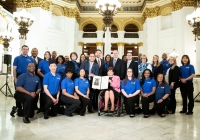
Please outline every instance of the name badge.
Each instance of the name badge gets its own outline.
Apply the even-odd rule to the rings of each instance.
[[[187,67],[185,68],[190,68],[188,67]]]
[[[30,61],[32,60],[28,59],[26,60]]]
[[[151,84],[151,82],[146,82],[149,84]]]
[[[60,78],[56,78],[59,80],[60,80]]]
[[[131,84],[135,84],[135,82],[131,82]]]
[[[166,87],[161,87],[163,89]]]
[[[38,83],[38,81],[35,82]]]

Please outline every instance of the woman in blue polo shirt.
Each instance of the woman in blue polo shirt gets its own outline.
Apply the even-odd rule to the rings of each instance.
[[[195,75],[195,73],[194,66],[190,64],[190,59],[188,55],[183,55],[181,60],[182,66],[180,68],[180,89],[182,97],[183,104],[183,108],[181,112],[180,110],[180,113],[186,113],[186,115],[190,115],[193,114],[194,103],[193,94],[194,89],[193,84],[193,79]],[[187,108],[187,97],[189,101]],[[188,109],[188,113],[187,111]]]
[[[65,115],[70,117],[74,116],[72,114],[77,108],[80,104],[81,103],[78,96],[75,94],[74,93],[74,87],[75,87],[74,83],[71,79],[71,78],[73,74],[73,73],[71,69],[66,69],[65,74],[66,72],[66,77],[61,83],[61,87],[62,91],[61,100],[65,105],[66,106]]]
[[[146,71],[145,69],[142,75],[141,86],[141,92],[142,98],[141,100],[142,104],[142,108],[144,116],[144,118],[148,118],[149,116],[149,103],[154,102],[155,100],[155,95],[154,95],[156,88],[156,83],[153,77],[153,75],[150,69],[146,69]]]
[[[62,80],[65,78],[65,74],[66,64],[63,62],[65,62],[65,58],[61,55],[60,55],[56,58],[57,70],[56,68],[56,73],[60,75]]]
[[[48,51],[46,51],[44,55],[44,60],[40,61],[38,65],[38,69],[37,72],[40,77],[44,77],[44,75],[48,73],[49,71],[50,73],[49,65],[49,61],[51,58],[51,53]]]
[[[140,84],[138,80],[134,77],[133,70],[130,68],[127,69],[127,74],[126,78],[122,81],[121,89],[122,93],[125,97],[125,106],[127,114],[131,114],[130,115],[131,118],[135,116],[135,104],[139,99],[140,88]]]
[[[157,112],[159,116],[164,117],[166,116],[166,111],[165,109],[166,107],[169,103],[170,87],[165,80],[165,78],[163,74],[158,74],[157,79],[157,86],[155,94],[156,98],[156,106]]]
[[[81,103],[81,105],[80,116],[84,116],[86,110],[86,106],[88,105],[90,100],[89,97],[90,90],[89,87],[90,87],[89,82],[85,77],[85,71],[84,69],[80,69],[79,76],[80,74],[80,77],[76,79],[75,80],[75,90],[76,92],[79,96]]]

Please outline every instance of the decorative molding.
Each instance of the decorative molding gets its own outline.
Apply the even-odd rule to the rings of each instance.
[[[84,43],[82,42],[78,42],[78,46],[83,47],[84,45]]]
[[[138,42],[140,43],[137,43],[138,48],[139,47],[143,46],[143,42]]]
[[[147,18],[152,18],[158,16],[158,15],[160,8],[161,7],[157,6],[153,8],[146,8],[144,12],[143,13],[141,20],[142,20],[142,23],[144,23]]]
[[[117,45],[119,47],[124,47],[125,45],[125,43],[123,42],[118,42]]]
[[[28,0],[17,0],[15,1],[17,8],[22,8],[23,7],[28,8],[37,7],[41,7],[42,9],[50,11],[49,10],[52,3],[51,0],[32,0],[29,2],[26,1]]]
[[[195,5],[195,1],[193,0],[172,0],[172,3],[174,7],[174,11],[180,10],[181,9],[186,6],[194,6]]]
[[[104,47],[102,46],[104,46],[104,42],[96,42],[96,46]]]
[[[76,18],[77,22],[80,23],[80,15],[77,9],[78,8],[73,8],[63,7],[64,15],[65,16],[71,18]]]

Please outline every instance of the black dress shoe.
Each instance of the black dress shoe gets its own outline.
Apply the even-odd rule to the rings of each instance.
[[[14,113],[15,114],[17,112],[18,108],[14,106],[13,105],[11,113],[9,114],[13,117],[15,117]]]
[[[95,112],[91,109],[89,109],[88,111],[89,113],[93,113]]]
[[[28,118],[24,117],[23,118],[23,122],[26,123],[30,123],[30,120]]]
[[[182,111],[184,110],[180,111],[180,113],[186,113],[186,111]]]
[[[65,116],[72,117],[74,116],[71,114]]]
[[[49,116],[46,114],[44,114],[44,119],[49,119]]]
[[[85,114],[80,114],[80,116],[85,116]]]
[[[194,113],[190,111],[189,111],[185,114],[188,115],[192,115]]]

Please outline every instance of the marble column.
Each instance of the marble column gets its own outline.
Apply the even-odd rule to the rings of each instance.
[[[196,44],[196,67],[195,72],[196,70],[196,75],[200,75],[200,40],[197,39]]]
[[[110,33],[109,28],[106,28],[105,37],[105,41],[104,54],[111,54],[111,31]]]
[[[84,44],[83,42],[78,42],[78,48],[76,53],[80,56],[82,53],[83,48]]]
[[[123,42],[118,42],[117,44],[118,46],[119,58],[123,58],[122,57],[124,54],[124,49],[125,43]]]

